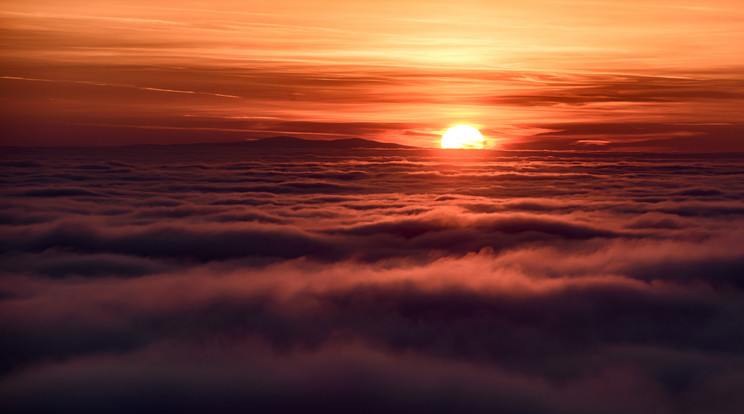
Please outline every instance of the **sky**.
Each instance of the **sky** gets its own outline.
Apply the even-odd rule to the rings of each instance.
[[[281,135],[318,139],[357,137],[434,148],[447,128],[462,123],[478,127],[487,139],[488,149],[657,151],[664,152],[743,152],[744,112],[744,7],[739,0],[681,1],[610,0],[586,1],[540,0],[459,1],[421,0],[297,1],[145,1],[7,0],[0,5],[0,115],[4,131],[0,144],[16,146],[97,146],[231,141]]]

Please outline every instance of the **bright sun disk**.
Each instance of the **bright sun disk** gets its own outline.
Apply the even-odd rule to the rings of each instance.
[[[483,136],[476,128],[466,125],[458,125],[447,130],[443,136],[441,142],[441,147],[445,149],[480,149],[485,148],[485,142]]]

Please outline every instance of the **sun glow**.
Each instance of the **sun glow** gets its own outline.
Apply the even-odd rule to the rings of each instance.
[[[485,141],[481,133],[476,128],[466,125],[458,125],[447,130],[443,136],[441,142],[441,147],[445,149],[481,149],[485,148]]]

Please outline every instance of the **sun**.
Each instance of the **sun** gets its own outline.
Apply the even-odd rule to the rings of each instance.
[[[466,125],[458,125],[447,130],[443,136],[441,142],[441,147],[445,149],[481,149],[485,148],[485,141],[481,133],[476,128]]]

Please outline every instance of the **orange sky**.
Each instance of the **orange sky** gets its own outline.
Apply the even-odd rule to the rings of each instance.
[[[1,145],[96,145],[220,141],[285,134],[310,138],[360,137],[421,146],[437,146],[442,132],[451,125],[465,123],[480,127],[492,148],[661,150],[668,151],[744,151],[744,4],[739,0],[609,0],[587,1],[540,0],[442,1],[431,0],[199,1],[132,0],[128,1],[9,0],[0,5],[2,118],[6,130]]]

